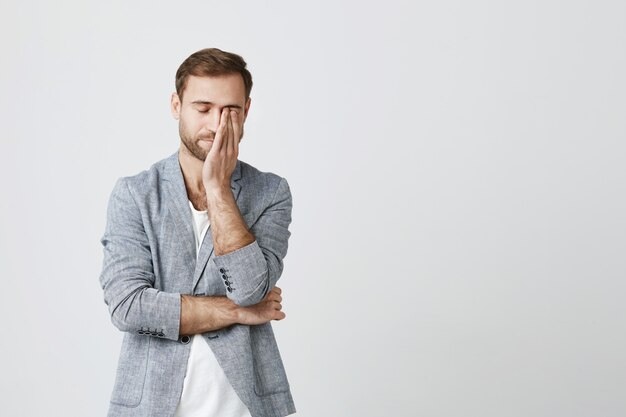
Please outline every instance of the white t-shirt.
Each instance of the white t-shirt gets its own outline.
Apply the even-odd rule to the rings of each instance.
[[[251,417],[250,412],[233,389],[210,347],[201,334],[197,334],[192,337],[190,352],[181,398],[176,410],[174,417]],[[196,254],[198,255],[199,249],[209,226],[208,211],[197,211],[189,200],[193,218],[194,233],[196,240]]]

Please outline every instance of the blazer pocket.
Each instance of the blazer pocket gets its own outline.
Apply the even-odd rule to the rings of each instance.
[[[255,392],[258,396],[264,396],[289,391],[290,389],[283,364],[270,323],[269,322],[261,325],[251,326],[251,343],[255,380],[254,388]]]
[[[120,354],[114,387],[110,401],[116,404],[129,407],[137,407],[141,402],[147,370],[151,337],[142,335],[137,335],[130,333],[126,333]]]

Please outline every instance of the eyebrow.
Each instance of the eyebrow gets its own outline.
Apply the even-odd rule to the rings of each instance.
[[[215,104],[209,101],[198,100],[191,103],[192,104],[211,105]],[[226,107],[231,108],[242,109],[242,106],[235,104],[230,104],[223,107]]]

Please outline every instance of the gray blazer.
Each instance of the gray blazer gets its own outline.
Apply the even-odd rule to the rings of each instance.
[[[213,255],[213,241],[210,227],[205,235],[197,259],[191,212],[177,152],[136,175],[120,178],[115,184],[108,203],[106,229],[101,240],[104,255],[100,281],[113,324],[124,333],[108,416],[142,416],[149,417],[172,416],[180,400],[190,348],[189,337],[179,337],[181,294],[208,295],[225,295],[238,305],[247,306],[260,302],[277,282],[282,272],[290,235],[292,199],[287,180],[275,174],[262,172],[239,159],[231,179],[232,191],[245,222],[256,239],[253,243],[221,256]],[[270,322],[254,326],[235,324],[226,328],[203,334],[234,389],[254,417],[281,417],[296,412],[285,371]]]

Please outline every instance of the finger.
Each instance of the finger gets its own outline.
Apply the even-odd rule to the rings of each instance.
[[[224,147],[225,137],[227,133],[226,113],[226,109],[222,109],[220,117],[220,122],[216,134],[215,140],[212,148],[216,148],[216,152],[220,152]]]
[[[234,135],[234,150],[237,155],[238,155],[239,148],[238,150],[239,145],[239,141],[241,136],[241,126],[240,121],[239,119],[240,115],[238,111],[234,111],[233,123]]]
[[[230,139],[229,118],[229,108],[224,109],[225,113],[224,117],[225,121],[225,128],[224,133],[223,144],[221,148],[221,151],[226,152],[228,152],[230,147]]]
[[[273,291],[277,292],[277,294],[281,294],[282,290],[278,287],[276,285],[273,289]]]
[[[231,140],[230,117],[230,109],[226,107],[226,111],[224,121],[225,124],[224,129],[224,133],[222,145],[221,150],[225,152],[228,152],[231,145],[230,144]]]
[[[235,113],[230,108],[229,110],[228,125],[229,134],[228,136],[229,138],[228,145],[229,143],[228,150],[232,153],[230,154],[234,153],[235,149],[235,136],[233,124],[233,118],[236,117]]]
[[[282,304],[278,303],[277,303],[275,307],[275,309],[280,310],[282,309]]]
[[[278,294],[274,292],[270,292],[267,297],[267,300],[270,301],[274,301],[278,302],[282,301],[282,297]]]

